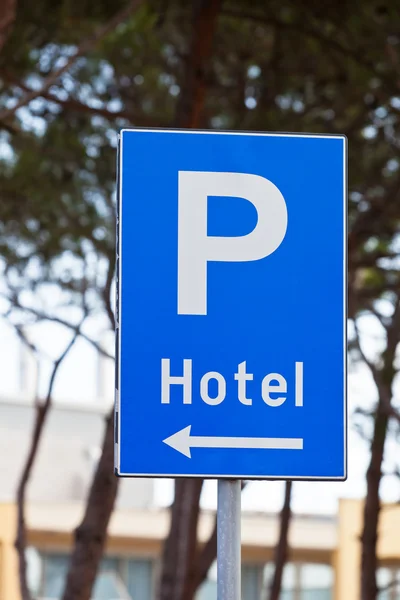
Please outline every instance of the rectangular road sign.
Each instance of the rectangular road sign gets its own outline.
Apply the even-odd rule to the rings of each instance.
[[[131,129],[120,132],[119,177],[116,427],[115,453],[116,473],[123,476],[333,479],[346,479],[346,212],[346,139],[342,136],[205,131]]]

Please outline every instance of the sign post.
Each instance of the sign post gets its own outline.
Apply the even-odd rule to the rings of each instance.
[[[240,600],[241,596],[241,482],[238,480],[218,480],[217,516],[217,594],[218,600]]]
[[[127,477],[197,477],[218,479],[218,600],[238,600],[240,593],[240,479],[344,480],[347,475],[347,411],[346,406],[347,148],[344,136],[179,130],[131,129],[120,133],[119,152],[117,275],[117,362],[115,416],[115,473]]]

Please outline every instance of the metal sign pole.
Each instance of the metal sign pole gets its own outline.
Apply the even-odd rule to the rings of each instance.
[[[241,596],[241,480],[218,480],[217,521],[217,596],[218,600],[240,600]]]

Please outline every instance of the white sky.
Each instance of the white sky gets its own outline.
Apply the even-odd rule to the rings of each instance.
[[[368,370],[364,365],[350,367],[349,380],[349,476],[347,482],[295,482],[293,489],[293,507],[296,512],[309,513],[331,514],[336,512],[338,499],[342,497],[362,497],[365,492],[365,474],[368,463],[368,445],[354,429],[351,415],[356,407],[370,408],[376,399],[376,391]],[[94,405],[105,402],[112,406],[114,385],[112,361],[100,361],[96,351],[85,341],[79,340],[61,368],[56,382],[54,394],[55,402],[70,403],[82,403]],[[11,327],[0,319],[0,363],[3,367],[0,382],[0,397],[19,397],[23,392],[21,385],[21,345]],[[242,494],[243,510],[278,511],[282,502],[284,484],[280,482],[251,482]],[[70,335],[62,327],[50,323],[36,327],[31,333],[32,338],[47,354],[56,357],[67,343]],[[381,332],[371,319],[363,319],[362,328],[365,351],[372,356],[381,344]],[[155,500],[157,504],[167,505],[172,501],[173,483],[169,480],[156,480],[155,485]],[[400,486],[396,477],[384,477],[382,485],[382,498],[386,501],[397,501],[400,497]],[[216,508],[216,481],[209,481],[205,485],[202,501],[203,507]],[[386,447],[385,470],[393,469],[397,449],[394,440],[389,440]],[[86,332],[95,339],[100,339],[104,324],[98,318],[87,323]],[[41,361],[40,391],[44,395],[48,376],[50,363]],[[34,378],[28,377],[29,390],[24,392],[33,398],[34,392],[32,386]],[[112,334],[108,333],[108,350],[112,352]]]
[[[307,514],[332,514],[336,513],[339,498],[359,498],[365,494],[365,474],[368,464],[368,445],[354,429],[350,420],[348,447],[348,456],[349,460],[348,471],[349,475],[346,482],[295,482],[293,486],[292,507],[295,512]],[[249,484],[242,494],[242,510],[271,511],[279,510],[283,500],[284,483],[271,481],[260,482],[256,481]],[[351,415],[355,407],[361,405],[365,407],[371,406],[375,399],[374,385],[366,368],[358,368],[356,372],[349,375],[349,414]],[[396,479],[391,477],[385,477],[381,486],[382,497],[386,502],[397,501],[400,497],[400,485]],[[164,506],[172,501],[173,482],[159,481],[156,486],[157,501]],[[215,509],[216,503],[217,486],[215,481],[206,482],[202,500],[203,507]],[[386,469],[392,466],[397,449],[394,440],[389,440],[386,447]]]

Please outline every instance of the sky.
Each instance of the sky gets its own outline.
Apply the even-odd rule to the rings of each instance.
[[[348,479],[344,482],[295,482],[292,489],[292,507],[295,512],[301,514],[335,515],[338,507],[339,498],[360,498],[366,493],[365,476],[369,457],[368,444],[353,427],[350,418],[349,427],[348,450]],[[261,482],[257,481],[249,484],[242,493],[242,510],[272,512],[279,511],[283,501],[284,483],[271,481]],[[357,406],[371,407],[376,399],[374,385],[367,369],[359,367],[349,374],[349,416]],[[381,493],[383,500],[389,502],[397,502],[400,497],[400,485],[396,478],[387,476],[382,480]],[[173,482],[159,481],[156,486],[156,496],[159,503],[166,506],[172,501],[173,487]],[[202,504],[204,508],[214,509],[216,505],[217,485],[215,481],[206,482],[202,500]],[[394,466],[394,458],[398,449],[394,440],[388,440],[386,448],[386,456],[385,467],[388,470]]]
[[[367,441],[356,431],[352,416],[356,407],[371,408],[376,400],[376,390],[366,365],[350,363],[348,386],[349,412],[348,459],[348,478],[346,482],[295,482],[293,487],[292,506],[295,512],[305,514],[335,514],[339,498],[359,498],[365,494],[365,475],[369,457]],[[69,354],[58,374],[54,390],[54,402],[65,404],[103,405],[112,406],[114,386],[114,369],[112,360],[100,358],[96,350],[84,340],[79,340]],[[45,394],[51,363],[43,357],[40,361],[39,376],[32,355],[24,349],[12,328],[3,318],[0,322],[0,363],[3,369],[0,385],[0,398],[19,398],[34,399],[36,386],[41,396]],[[260,482],[250,482],[242,494],[242,509],[246,511],[276,511],[280,509],[283,497],[284,483],[271,481]],[[70,335],[65,329],[51,322],[30,328],[30,339],[47,355],[56,358],[68,342]],[[382,332],[374,319],[365,317],[360,321],[360,328],[364,351],[372,359],[382,345]],[[111,332],[105,333],[107,323],[98,317],[87,324],[85,332],[94,339],[101,340],[104,347],[112,354],[113,348],[113,336]],[[173,495],[173,482],[169,480],[155,480],[155,501],[157,505],[165,506],[171,503]],[[385,476],[382,483],[381,492],[384,501],[395,502],[400,499],[400,487],[398,477]],[[202,499],[202,507],[213,509],[216,505],[217,489],[215,480],[205,483]],[[397,450],[395,441],[389,438],[386,447],[384,471],[388,472],[394,469]],[[370,423],[364,419],[363,428],[367,434]],[[0,301],[0,311],[5,308]]]

